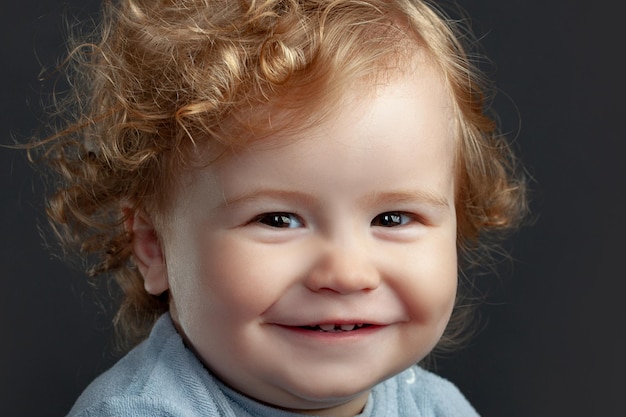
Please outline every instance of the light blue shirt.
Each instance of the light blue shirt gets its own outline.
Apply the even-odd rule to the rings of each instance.
[[[156,323],[148,339],[131,351],[114,366],[91,383],[79,398],[67,417],[121,417],[153,417],[162,416],[197,417],[301,417],[301,415],[267,406],[240,394],[227,387],[212,375],[189,349],[185,347],[168,314],[164,314]],[[478,417],[477,413],[452,383],[438,376],[414,366],[376,386],[372,390],[365,408],[359,417]]]

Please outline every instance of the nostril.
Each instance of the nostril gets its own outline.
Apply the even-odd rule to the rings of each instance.
[[[314,292],[330,292],[345,295],[350,293],[375,290],[379,287],[381,280],[381,275],[368,253],[358,248],[344,247],[333,245],[320,252],[318,257],[307,274],[305,285]]]

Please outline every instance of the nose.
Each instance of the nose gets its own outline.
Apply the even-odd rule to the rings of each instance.
[[[306,280],[306,285],[311,291],[318,292],[328,291],[343,294],[348,294],[361,291],[367,291],[376,289],[380,284],[381,277],[379,272],[372,261],[365,252],[352,248],[348,249],[334,246],[322,252],[310,271]]]

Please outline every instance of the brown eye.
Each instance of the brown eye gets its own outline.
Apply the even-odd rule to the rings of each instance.
[[[408,214],[400,212],[386,212],[381,214],[380,214],[373,219],[371,223],[372,226],[385,227],[392,227],[401,226],[407,224],[411,221],[411,217]]]
[[[296,228],[301,227],[304,225],[297,216],[293,214],[289,213],[268,213],[260,215],[256,218],[256,222],[263,224],[270,227],[277,228]]]

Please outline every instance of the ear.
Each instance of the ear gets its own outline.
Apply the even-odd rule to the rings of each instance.
[[[128,216],[126,222],[126,227],[132,237],[132,241],[133,259],[144,279],[144,288],[149,294],[156,295],[160,295],[169,288],[169,285],[166,266],[162,248],[158,235],[151,219],[142,211],[138,210]]]

